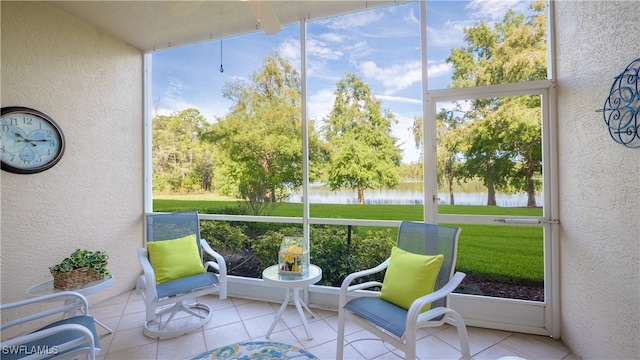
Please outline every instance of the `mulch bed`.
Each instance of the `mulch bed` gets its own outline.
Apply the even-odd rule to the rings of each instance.
[[[544,288],[542,284],[538,285],[528,284],[516,284],[486,279],[477,279],[467,276],[463,281],[461,285],[456,289],[455,293],[460,293],[485,296],[514,299],[538,301],[544,301]]]

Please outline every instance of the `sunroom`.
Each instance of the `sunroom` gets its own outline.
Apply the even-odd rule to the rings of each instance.
[[[27,175],[2,172],[2,303],[23,299],[28,288],[49,278],[49,266],[77,248],[100,248],[110,253],[109,266],[116,280],[110,287],[89,297],[92,304],[116,301],[131,293],[140,272],[135,250],[144,244],[144,213],[153,211],[150,181],[150,121],[153,116],[149,76],[152,52],[217,39],[222,32],[224,39],[250,32],[262,32],[248,3],[231,2],[240,9],[221,15],[221,7],[205,2],[191,2],[173,8],[173,2],[2,2],[2,107],[21,106],[37,109],[53,117],[64,130],[67,146],[62,160],[48,171]],[[544,234],[545,301],[530,302],[458,294],[451,300],[471,327],[548,336],[559,339],[574,355],[584,358],[639,358],[639,300],[638,185],[636,180],[640,174],[640,151],[613,142],[600,113],[616,75],[639,55],[633,39],[639,25],[633,2],[619,1],[597,2],[558,1],[548,5],[551,77],[528,88],[506,89],[488,88],[481,90],[500,96],[535,93],[541,96],[548,117],[544,136],[547,146],[543,151],[548,167],[542,171],[547,176],[545,214],[517,225],[538,227]],[[393,2],[300,2],[270,2],[281,24],[297,26],[301,43],[305,43],[304,27],[317,19],[397,5]],[[281,293],[257,279],[234,277],[229,284],[231,297],[277,302]],[[373,223],[368,219],[320,219],[306,213],[294,219],[277,218],[279,222],[299,223],[307,227],[317,225],[398,227],[397,219]],[[308,293],[310,306],[330,312],[337,304],[335,288],[311,285]],[[428,222],[457,223],[476,222],[440,214],[435,206],[425,206],[422,219]],[[423,92],[436,101],[450,101],[479,96],[425,88]],[[202,214],[205,221],[230,220],[223,215]],[[489,225],[501,220],[519,221],[498,216],[483,220]],[[423,199],[431,199],[438,194],[431,189],[422,191]],[[424,119],[435,116],[435,109],[424,108]],[[265,222],[264,218],[238,218],[233,220]],[[417,32],[426,32],[427,22],[416,26]],[[168,12],[177,8],[189,13],[181,15]],[[220,59],[212,59],[212,67],[218,69]],[[616,311],[610,310],[614,298]]]

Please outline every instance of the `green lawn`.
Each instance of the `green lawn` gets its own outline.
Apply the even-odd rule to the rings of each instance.
[[[462,228],[458,252],[457,269],[477,278],[486,278],[519,283],[542,283],[544,278],[543,239],[543,227],[453,224]],[[363,219],[406,220],[422,221],[422,205],[360,205],[310,204],[310,217],[323,218],[340,218]],[[154,211],[181,211],[196,210],[202,213],[229,213],[229,209],[238,208],[238,201],[192,196],[178,197],[179,196],[164,197],[156,196],[153,201]],[[508,216],[542,216],[542,208],[506,208],[491,206],[440,205],[438,209],[441,214],[501,215]],[[272,214],[273,216],[302,217],[302,204],[286,203],[278,207]]]

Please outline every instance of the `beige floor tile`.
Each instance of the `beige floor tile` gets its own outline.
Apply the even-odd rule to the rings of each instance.
[[[105,356],[105,360],[114,360],[137,359],[160,359],[160,357],[157,357],[157,348],[158,346],[156,342],[149,344],[140,346],[112,352],[110,352]]]
[[[460,351],[440,339],[434,335],[432,335],[417,341],[416,346],[416,354],[418,358],[422,360],[433,359],[437,359],[441,360],[450,359],[455,360],[461,357]]]
[[[265,337],[268,331],[274,320],[275,314],[269,314],[249,319],[243,321],[251,339]],[[281,319],[276,324],[273,330],[272,334],[276,332],[280,331],[289,330],[285,323]]]
[[[472,355],[478,353],[503,340],[513,335],[513,333],[504,331],[477,328],[473,327],[467,327],[467,331],[468,335],[471,353]],[[433,335],[460,351],[460,346],[457,329],[453,326],[449,326],[448,328]]]
[[[146,320],[145,313],[143,312],[139,313],[125,314],[122,316],[118,325],[116,331],[127,330],[137,328],[141,331],[144,324]]]
[[[133,294],[131,299],[127,304],[127,305],[124,310],[124,314],[129,314],[141,312],[145,312],[146,310],[146,305],[143,298],[141,296]]]
[[[240,317],[234,306],[233,307],[225,309],[217,310],[212,310],[212,315],[211,319],[208,323],[204,325],[204,329],[208,329],[239,322],[241,321]]]
[[[263,302],[257,302],[256,301],[247,303],[235,306],[242,320],[245,320],[265,315],[271,314],[275,314],[275,312],[269,303]]]
[[[561,359],[568,355],[569,353],[568,349],[559,341],[549,337],[520,334],[515,334],[499,343],[503,347],[516,351],[529,360],[544,359]]]
[[[237,342],[251,340],[249,335],[246,330],[245,325],[239,322],[231,324],[204,330],[204,337],[207,350],[211,350],[219,347]]]
[[[357,352],[363,356],[368,359],[372,359],[380,356],[389,353],[389,348],[380,340],[375,338],[372,334],[364,330],[345,336],[346,340]]]
[[[207,351],[204,336],[202,331],[197,331],[199,332],[192,333],[176,338],[160,340],[158,342],[158,358],[173,359],[177,359],[190,356],[192,357],[204,352]]]
[[[91,309],[91,305],[96,306],[104,306],[122,303],[126,303],[130,300],[131,292],[132,291],[127,291],[123,293],[115,296],[111,298],[96,304],[89,304]]]
[[[115,352],[144,345],[151,343],[157,343],[157,340],[148,337],[144,335],[141,328],[137,328],[133,329],[125,330],[115,332],[114,336],[109,348],[109,352]]]
[[[149,359],[186,359],[206,351],[241,341],[276,341],[304,348],[322,360],[335,358],[338,317],[336,312],[312,309],[319,316],[315,319],[305,313],[313,336],[313,340],[308,340],[299,315],[293,305],[288,306],[269,339],[264,338],[280,304],[255,301],[237,298],[220,299],[215,295],[205,296],[197,300],[213,308],[213,317],[205,326],[185,335],[173,339],[157,340],[144,335],[142,329],[144,321],[144,304],[141,297],[131,291],[90,307],[91,313],[114,330],[115,334],[108,334],[101,327],[97,327],[101,349],[100,360]],[[471,349],[475,360],[494,360],[504,356],[519,356],[532,360],[577,360],[561,342],[547,337],[468,327]],[[374,336],[351,322],[347,322],[345,329],[347,341],[359,340],[344,346],[344,360],[376,359],[381,360],[396,360],[401,352],[391,353],[392,347],[379,340],[372,340]],[[417,350],[419,359],[457,359],[460,355],[456,329],[447,325],[443,327],[419,331]],[[185,314],[180,314],[175,325],[194,320]]]
[[[298,347],[303,349],[305,348],[298,340],[291,330],[285,329],[286,330],[276,332],[274,331],[268,339],[263,336],[263,337],[252,338],[252,340],[257,341],[268,341],[279,342],[287,344]]]
[[[319,344],[334,340],[335,340],[337,336],[337,332],[327,324],[324,320],[308,323],[312,338],[310,341],[303,325],[298,326],[290,329],[298,340],[303,346],[308,347],[313,346],[313,344]]]
[[[335,359],[337,350],[336,346],[337,340],[332,341],[328,342],[307,348],[308,351],[317,357],[322,360],[329,359]],[[361,360],[366,359],[350,345],[343,346],[343,360]]]
[[[234,301],[230,298],[225,299],[221,300],[217,294],[209,295],[203,296],[198,298],[198,301],[211,307],[212,310],[214,311],[232,308],[235,306]]]
[[[128,303],[118,303],[114,304],[108,304],[103,306],[99,305],[93,306],[89,305],[89,313],[95,318],[101,319],[102,318],[109,318],[118,316],[122,316],[124,310],[127,304]]]
[[[494,345],[486,349],[479,353],[475,354],[472,353],[474,360],[494,360],[498,359],[502,357],[510,356],[519,357],[523,355],[503,347],[499,345]]]

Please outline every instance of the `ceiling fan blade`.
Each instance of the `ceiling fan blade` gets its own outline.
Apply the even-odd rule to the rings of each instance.
[[[198,9],[204,2],[203,0],[199,1],[190,1],[180,0],[175,2],[169,7],[168,12],[173,16],[179,18],[186,18]]]
[[[281,31],[281,25],[270,4],[269,1],[263,0],[255,0],[253,1],[248,1],[250,6],[260,25],[264,32],[268,35],[272,35],[276,34]]]

